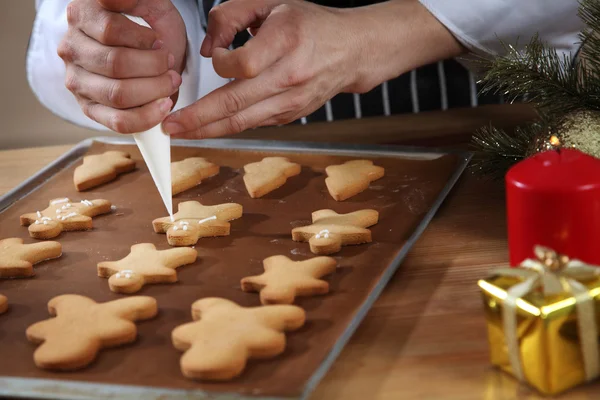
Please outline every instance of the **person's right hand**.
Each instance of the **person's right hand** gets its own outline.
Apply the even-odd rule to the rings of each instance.
[[[185,25],[179,13],[170,0],[74,0],[67,7],[68,30],[58,48],[58,55],[64,60],[66,67],[65,85],[76,97],[85,115],[97,122],[117,132],[132,133],[146,130],[160,123],[171,110],[181,84],[181,74],[184,68],[187,43]],[[130,20],[120,13],[142,17],[153,29],[146,28]]]

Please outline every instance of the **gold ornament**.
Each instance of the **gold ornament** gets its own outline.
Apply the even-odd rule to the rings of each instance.
[[[559,128],[559,134],[563,147],[568,147],[575,148],[594,157],[600,158],[600,112],[592,111],[582,111],[568,115]]]

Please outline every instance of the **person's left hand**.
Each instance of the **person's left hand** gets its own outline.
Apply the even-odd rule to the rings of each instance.
[[[205,56],[212,56],[214,68],[221,77],[236,79],[187,107],[172,114],[163,123],[163,129],[174,137],[196,139],[221,136],[236,133],[259,126],[285,124],[312,113],[337,93],[344,91],[365,92],[379,83],[378,78],[368,79],[360,75],[359,68],[364,64],[361,59],[361,34],[350,13],[343,10],[329,8],[298,0],[231,0],[210,11],[207,33],[200,53]],[[227,49],[230,45],[236,33],[248,27],[253,36],[244,46],[231,51]]]

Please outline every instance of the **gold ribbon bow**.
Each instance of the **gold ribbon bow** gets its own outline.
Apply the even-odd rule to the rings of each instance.
[[[596,324],[594,302],[586,287],[579,282],[597,278],[600,274],[600,268],[588,265],[578,260],[570,260],[567,256],[559,254],[550,249],[537,245],[534,249],[537,260],[527,259],[520,264],[520,268],[506,268],[495,270],[494,273],[498,275],[524,278],[523,282],[515,285],[506,291],[507,296],[503,308],[503,327],[509,358],[514,375],[520,380],[524,381],[524,376],[519,351],[517,331],[517,300],[540,287],[545,296],[567,293],[574,297],[577,315],[577,321],[585,373],[588,381],[596,378],[600,372],[600,362],[598,358],[598,330]]]

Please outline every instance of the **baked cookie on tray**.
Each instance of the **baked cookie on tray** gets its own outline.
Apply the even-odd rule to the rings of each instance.
[[[244,292],[259,292],[262,305],[275,304],[293,304],[296,297],[325,294],[329,292],[329,284],[320,278],[335,272],[337,265],[336,260],[330,257],[316,257],[301,261],[293,261],[282,255],[267,257],[263,262],[265,272],[261,275],[246,277],[241,280],[241,287]]]
[[[375,166],[371,160],[352,160],[339,165],[327,166],[326,171],[328,176],[325,181],[328,190],[332,197],[337,201],[343,201],[367,189],[370,183],[384,176],[385,172],[384,167]]]
[[[292,231],[292,240],[302,242],[309,242],[311,252],[315,254],[325,255],[339,252],[342,246],[369,243],[372,241],[371,232],[368,227],[377,224],[379,215],[377,211],[369,209],[361,210],[345,214],[339,214],[332,210],[327,209],[317,211],[312,213],[312,218],[313,224],[307,226],[294,228]]]
[[[130,158],[130,154],[122,151],[109,151],[100,154],[85,156],[82,164],[75,169],[74,174],[74,184],[77,190],[81,192],[111,181],[115,180],[119,174],[129,172],[135,169],[135,161]]]
[[[28,226],[28,230],[31,237],[38,239],[49,239],[57,236],[64,231],[75,231],[88,230],[92,228],[92,217],[111,212],[111,202],[102,199],[74,201],[68,198],[60,198],[51,200],[48,207],[42,211],[38,211],[21,215],[20,220],[21,225]]]
[[[12,278],[29,277],[34,275],[33,265],[43,261],[60,257],[62,254],[62,247],[60,243],[55,241],[48,241],[29,244],[24,244],[23,239],[17,238],[8,238],[0,240],[0,278]]]
[[[200,157],[192,157],[179,161],[173,162],[171,165],[172,187],[172,194],[175,195],[199,185],[202,181],[219,173],[220,167]]]
[[[70,294],[66,294],[52,298],[48,304],[49,313],[54,317],[34,324],[28,327],[26,331],[27,340],[40,345],[34,352],[34,361],[37,367],[44,369],[57,370],[75,370],[85,367],[93,361],[102,348],[117,346],[135,341],[137,334],[136,321],[153,318],[157,313],[157,304],[155,298],[144,296],[134,296],[102,303],[97,303],[93,300],[85,296]]]
[[[230,225],[229,221],[242,217],[243,208],[240,204],[234,203],[228,203],[210,206],[203,205],[197,201],[188,201],[178,204],[178,212],[171,217],[165,217],[156,219],[152,222],[155,233],[166,233],[168,243],[172,246],[188,246],[195,245],[201,237],[211,237],[226,236],[230,234]]]
[[[243,178],[247,190],[251,198],[259,198],[277,189],[285,184],[288,178],[301,174],[301,168],[300,164],[290,162],[286,157],[267,157],[258,162],[247,164],[244,167],[245,174]]]
[[[134,293],[140,290],[145,284],[166,283],[172,283],[178,280],[176,269],[181,266],[195,263],[197,256],[197,250],[187,247],[164,250],[157,250],[152,243],[141,243],[132,246],[129,254],[123,259],[116,261],[106,261],[98,263],[97,268],[98,276],[107,278],[110,290],[117,293]]]
[[[293,331],[303,326],[305,321],[305,312],[301,308],[291,305],[274,305],[248,308],[242,307],[231,301],[220,298],[206,298],[194,302],[192,306],[192,314],[194,321],[177,327],[172,331],[172,341],[175,348],[184,352],[180,362],[181,370],[184,376],[195,379],[218,381],[230,380],[241,374],[245,368],[249,358],[260,359],[275,357],[283,352],[286,344],[285,331]]]

